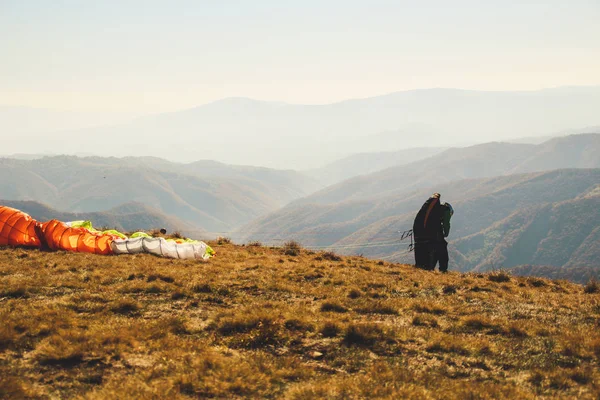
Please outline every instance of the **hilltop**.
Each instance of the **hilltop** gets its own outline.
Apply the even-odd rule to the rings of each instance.
[[[583,286],[565,281],[515,277],[505,272],[440,274],[417,270],[411,266],[300,249],[290,242],[283,248],[232,245],[225,240],[211,243],[218,255],[207,263],[156,258],[148,255],[110,257],[71,253],[45,253],[35,250],[0,248],[0,392],[0,398],[131,398],[284,398],[288,399],[433,398],[445,399],[482,398],[564,398],[595,399],[600,389],[600,288],[596,282]]]

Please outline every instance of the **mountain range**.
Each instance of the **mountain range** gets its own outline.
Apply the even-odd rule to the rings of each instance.
[[[188,164],[179,164],[155,158],[114,158],[57,156],[33,160],[0,159],[0,192],[5,199],[40,201],[58,209],[73,212],[104,211],[132,201],[137,201],[179,218],[209,232],[226,232],[261,215],[277,209],[295,198],[309,193],[318,187],[318,183],[296,171],[281,171],[255,167],[236,167],[213,162],[200,162]]]
[[[395,166],[408,164],[414,161],[421,160],[442,152],[444,148],[427,147],[423,148],[410,148],[397,151],[381,152],[365,152],[356,154],[337,160],[322,167],[303,172],[319,181],[324,186],[329,186],[346,180],[356,176],[365,175]]]
[[[35,134],[19,135],[17,122],[0,122],[0,129],[9,137],[3,151],[9,153],[42,153],[46,152],[76,154],[92,152],[99,155],[136,156],[148,155],[187,162],[203,158],[215,159],[232,164],[265,165],[278,168],[311,169],[359,152],[395,151],[412,147],[452,147],[527,136],[540,136],[577,127],[600,126],[600,87],[566,87],[533,91],[507,92],[492,92],[449,89],[428,89],[399,92],[365,99],[357,99],[322,105],[299,105],[239,98],[230,98],[182,111],[139,117],[128,122],[99,127],[58,131],[54,129],[40,130]],[[76,137],[86,140],[72,140]]]

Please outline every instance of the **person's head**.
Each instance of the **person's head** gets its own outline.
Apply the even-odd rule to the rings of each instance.
[[[439,199],[441,197],[440,193],[436,193],[438,192],[434,193],[433,193],[431,197],[431,198],[435,198]]]

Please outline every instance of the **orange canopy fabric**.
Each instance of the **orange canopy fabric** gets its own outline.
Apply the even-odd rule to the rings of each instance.
[[[39,248],[46,247],[52,250],[60,250],[108,255],[113,254],[111,243],[117,236],[90,231],[84,228],[73,228],[64,223],[57,220],[52,220],[42,224],[33,219],[29,215],[10,207],[0,206],[0,245],[35,247]]]
[[[42,224],[42,231],[46,242],[49,248],[53,250],[62,250],[78,252],[83,252],[107,255],[113,253],[110,244],[117,236],[107,234],[103,234],[99,232],[92,232],[85,228],[78,227],[78,228],[69,227],[64,223],[57,220],[52,220]]]
[[[36,225],[40,224],[28,215],[16,209],[4,206],[0,206],[0,245],[22,246],[33,247],[40,247],[41,245],[40,241],[36,233]]]

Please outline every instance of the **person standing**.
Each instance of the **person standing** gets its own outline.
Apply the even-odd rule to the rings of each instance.
[[[452,206],[448,203],[442,203],[440,199],[441,195],[435,192],[422,206],[415,218],[413,225],[413,237],[415,241],[414,247],[415,255],[415,266],[427,270],[434,270],[437,263],[439,262],[439,268],[441,272],[447,272],[449,260],[447,248],[447,241],[444,239],[449,235],[450,229],[450,220],[454,212]]]

